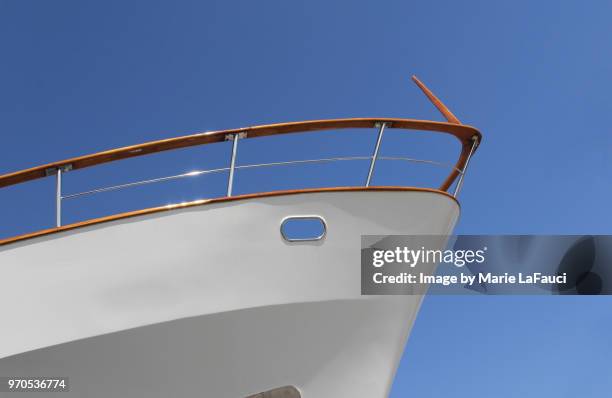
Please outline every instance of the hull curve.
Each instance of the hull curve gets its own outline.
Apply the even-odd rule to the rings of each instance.
[[[450,234],[460,212],[455,201],[446,196],[430,192],[328,192],[261,198],[182,209],[116,221],[17,243],[0,248],[0,262],[4,275],[0,291],[1,306],[11,321],[4,326],[0,343],[0,375],[28,377],[55,376],[70,378],[70,392],[60,396],[129,397],[204,396],[240,398],[286,385],[296,386],[303,397],[386,397],[404,346],[421,301],[421,296],[377,297],[360,295],[360,236],[364,234]],[[278,226],[286,216],[317,215],[325,219],[328,230],[323,241],[289,243],[282,239]]]

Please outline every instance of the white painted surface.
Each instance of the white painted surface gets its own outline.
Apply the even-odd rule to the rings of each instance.
[[[0,249],[0,303],[5,319],[1,329],[0,359],[0,370],[6,372],[19,369],[40,372],[50,363],[48,357],[66,365],[73,385],[80,379],[83,388],[93,383],[90,375],[109,366],[103,354],[88,367],[81,366],[108,342],[109,353],[126,333],[140,336],[143,346],[123,346],[137,358],[156,355],[147,352],[166,349],[156,340],[145,337],[163,322],[184,319],[168,323],[166,334],[190,317],[197,317],[197,334],[183,332],[175,337],[208,352],[204,355],[189,359],[176,353],[166,355],[174,365],[170,368],[150,360],[132,363],[135,373],[145,376],[166,372],[166,386],[173,386],[181,377],[174,367],[201,369],[199,384],[180,383],[190,392],[205,396],[237,398],[290,383],[297,386],[305,397],[384,397],[387,393],[420,302],[420,297],[360,297],[360,234],[449,234],[460,212],[456,203],[444,195],[426,192],[324,192],[262,198],[193,207],[102,224],[10,245]],[[324,241],[288,243],[282,239],[278,228],[283,217],[308,214],[324,217],[328,230]],[[133,391],[133,397],[148,389],[129,385],[131,379],[121,374],[112,386]],[[111,396],[122,393],[108,386],[90,390],[88,396]],[[84,352],[91,346],[92,354],[77,361],[74,345]],[[281,346],[287,355],[269,354]],[[219,373],[215,364],[225,364],[225,372]],[[14,355],[37,349],[34,353]],[[169,347],[174,337],[168,336]]]

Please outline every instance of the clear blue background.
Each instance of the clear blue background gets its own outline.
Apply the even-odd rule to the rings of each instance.
[[[606,2],[443,2],[277,1],[170,2],[2,1],[0,7],[0,174],[59,159],[190,132],[283,121],[352,116],[387,116],[441,119],[435,110],[409,82],[409,74],[417,74],[445,101],[462,121],[480,127],[486,139],[475,157],[462,194],[462,216],[457,233],[612,233],[610,202],[612,187],[610,116],[612,112],[612,57],[610,51],[612,3]],[[609,359],[612,354],[610,297],[433,297],[426,298],[396,377],[391,397],[541,397],[608,396],[612,388]],[[10,235],[50,225],[53,221],[53,184],[48,179],[2,192],[2,236]],[[167,175],[195,168],[226,166],[228,145],[221,152],[201,149],[179,157],[187,164],[173,171],[177,155],[167,154],[127,167],[140,177]],[[83,188],[128,181],[124,168],[109,165],[101,172],[67,175],[67,182]],[[324,154],[369,154],[372,138],[342,139],[330,136]],[[225,176],[219,175],[202,184],[187,183],[185,200],[206,190],[206,196],[223,194]],[[129,192],[122,197],[109,194],[98,202],[106,214],[137,197]],[[238,190],[244,193],[266,184],[270,176],[263,174],[250,178],[240,177]],[[275,161],[281,155],[254,142],[248,156]],[[73,204],[66,204],[66,222],[90,215]],[[335,171],[352,183],[361,182],[363,176],[341,166]],[[142,193],[154,204],[174,189]],[[307,180],[314,170],[295,172],[313,186],[322,181]]]

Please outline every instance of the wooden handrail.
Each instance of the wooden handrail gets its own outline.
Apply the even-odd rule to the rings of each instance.
[[[430,131],[444,133],[455,136],[462,143],[462,150],[454,169],[439,189],[446,191],[452,184],[459,173],[456,169],[463,170],[474,139],[479,142],[481,138],[480,132],[473,127],[466,125],[451,123],[421,120],[396,118],[345,118],[340,119],[317,120],[263,125],[226,130],[205,132],[184,136],[149,142],[72,158],[6,174],[0,176],[0,188],[25,182],[45,177],[51,172],[59,168],[68,167],[74,170],[81,169],[101,164],[144,155],[182,148],[224,141],[228,135],[246,133],[246,139],[251,138],[284,134],[337,129],[358,128],[374,128],[377,123],[387,123],[387,128]]]
[[[448,121],[444,122],[398,118],[349,118],[305,121],[263,125],[226,130],[204,132],[119,148],[64,160],[6,174],[0,176],[0,188],[9,186],[57,174],[56,204],[57,208],[57,227],[0,240],[0,246],[32,238],[56,233],[99,223],[190,206],[195,206],[226,201],[270,196],[342,191],[420,191],[444,194],[454,199],[462,184],[465,170],[471,156],[478,146],[482,138],[480,132],[473,127],[462,124],[459,120],[423,83],[413,76],[413,80]],[[146,209],[84,221],[61,227],[61,176],[63,172],[160,152],[225,141],[234,138],[234,146],[238,137],[243,139],[303,132],[357,128],[374,128],[379,126],[379,139],[385,129],[400,129],[430,131],[452,135],[460,141],[462,147],[458,158],[453,168],[438,190],[425,188],[409,187],[367,187],[342,187],[258,193],[231,197],[231,185],[234,159],[233,155],[227,197],[196,201],[184,204]],[[461,176],[454,193],[449,195],[448,191],[459,175]],[[371,171],[376,160],[376,153],[372,158]]]

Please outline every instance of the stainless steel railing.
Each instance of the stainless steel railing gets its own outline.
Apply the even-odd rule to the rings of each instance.
[[[353,161],[369,161],[368,171],[364,186],[370,187],[376,167],[378,161],[399,161],[428,164],[448,169],[459,176],[452,195],[457,198],[463,184],[465,173],[478,142],[475,138],[470,146],[463,146],[467,157],[462,168],[458,168],[460,163],[453,165],[437,161],[398,156],[380,156],[380,150],[385,129],[391,125],[385,121],[373,123],[378,130],[376,142],[371,156],[351,156],[285,161],[237,165],[237,161],[239,142],[242,138],[246,138],[247,133],[243,132],[230,133],[225,136],[225,141],[231,141],[231,155],[228,167],[203,170],[195,170],[179,174],[135,181],[114,185],[96,188],[79,192],[64,194],[63,187],[63,175],[71,169],[71,164],[60,166],[47,175],[55,174],[56,178],[55,200],[56,204],[56,226],[62,226],[62,209],[63,201],[79,198],[84,196],[161,182],[218,173],[228,172],[226,196],[230,197],[233,193],[235,174],[237,170],[289,165]]]

